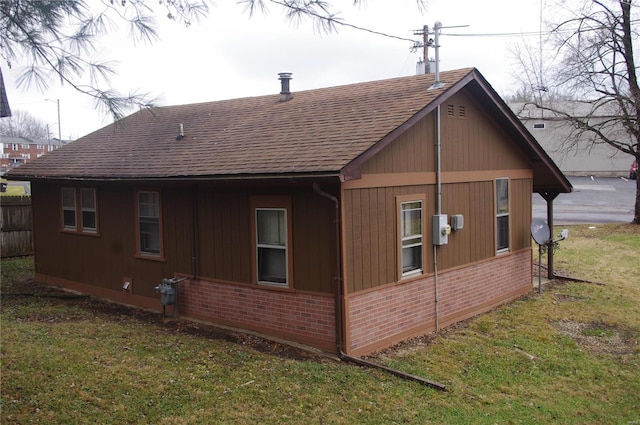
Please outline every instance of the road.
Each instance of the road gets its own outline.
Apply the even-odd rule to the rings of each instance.
[[[573,187],[573,192],[566,194],[561,194],[553,201],[554,213],[554,225],[589,223],[630,223],[633,219],[633,212],[635,200],[636,181],[619,178],[568,177]],[[546,201],[538,194],[534,193],[532,198],[533,218],[540,218],[546,220]]]

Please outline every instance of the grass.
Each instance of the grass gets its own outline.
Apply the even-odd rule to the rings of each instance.
[[[54,423],[244,424],[249,423],[314,424],[531,424],[552,423],[575,424],[640,424],[640,348],[638,344],[640,332],[640,226],[608,225],[591,229],[587,226],[570,227],[570,236],[556,252],[556,268],[569,275],[602,283],[554,282],[540,295],[536,293],[427,338],[419,338],[379,354],[374,360],[448,385],[447,394],[373,370],[311,356],[305,358],[286,356],[247,337],[231,341],[202,332],[186,332],[184,325],[149,314],[130,314],[125,310],[88,300],[9,295],[20,291],[25,285],[13,284],[31,276],[32,260],[2,261],[2,345],[1,424]],[[27,285],[39,296],[53,293]]]
[[[0,192],[0,196],[24,196],[25,194],[25,190],[23,186],[16,186],[8,185],[5,192]],[[7,179],[1,178],[0,181],[2,183],[8,183]]]

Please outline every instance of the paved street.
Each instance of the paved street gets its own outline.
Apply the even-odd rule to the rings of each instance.
[[[636,181],[615,178],[568,177],[573,187],[573,192],[568,194],[560,194],[554,201],[554,225],[588,223],[628,223],[632,221],[636,187]],[[546,219],[546,203],[540,195],[533,193],[533,218]]]

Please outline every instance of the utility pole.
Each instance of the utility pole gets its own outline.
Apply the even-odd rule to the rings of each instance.
[[[428,38],[428,25],[424,25],[422,33],[423,33],[423,54],[425,65],[425,74],[429,74],[430,72],[430,63],[428,53],[428,48],[430,44]]]
[[[44,99],[47,101],[55,101],[57,104],[57,109],[58,127],[59,142],[60,144],[62,143],[61,134],[61,130],[60,111],[60,100],[59,98],[57,99]]]
[[[414,31],[414,35],[422,35],[422,42],[415,42],[412,48],[413,52],[419,48],[423,48],[424,73],[427,74],[431,73],[430,64],[428,53],[428,48],[433,45],[433,40],[429,38],[429,29],[428,25],[424,25],[422,29]]]

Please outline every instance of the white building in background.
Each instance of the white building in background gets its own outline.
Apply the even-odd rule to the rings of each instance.
[[[630,155],[624,153],[603,142],[592,143],[589,134],[578,140],[573,135],[575,130],[568,120],[549,111],[544,111],[530,104],[512,103],[509,106],[558,166],[565,175],[583,176],[587,175],[602,176],[623,176],[628,177],[630,166],[634,158]],[[574,116],[586,117],[590,109],[588,106],[577,103],[563,105],[562,110],[573,110]],[[615,132],[617,140],[632,140],[620,125],[608,129],[611,135]],[[602,114],[598,116],[591,115],[590,120],[597,122],[609,119],[614,116]]]

